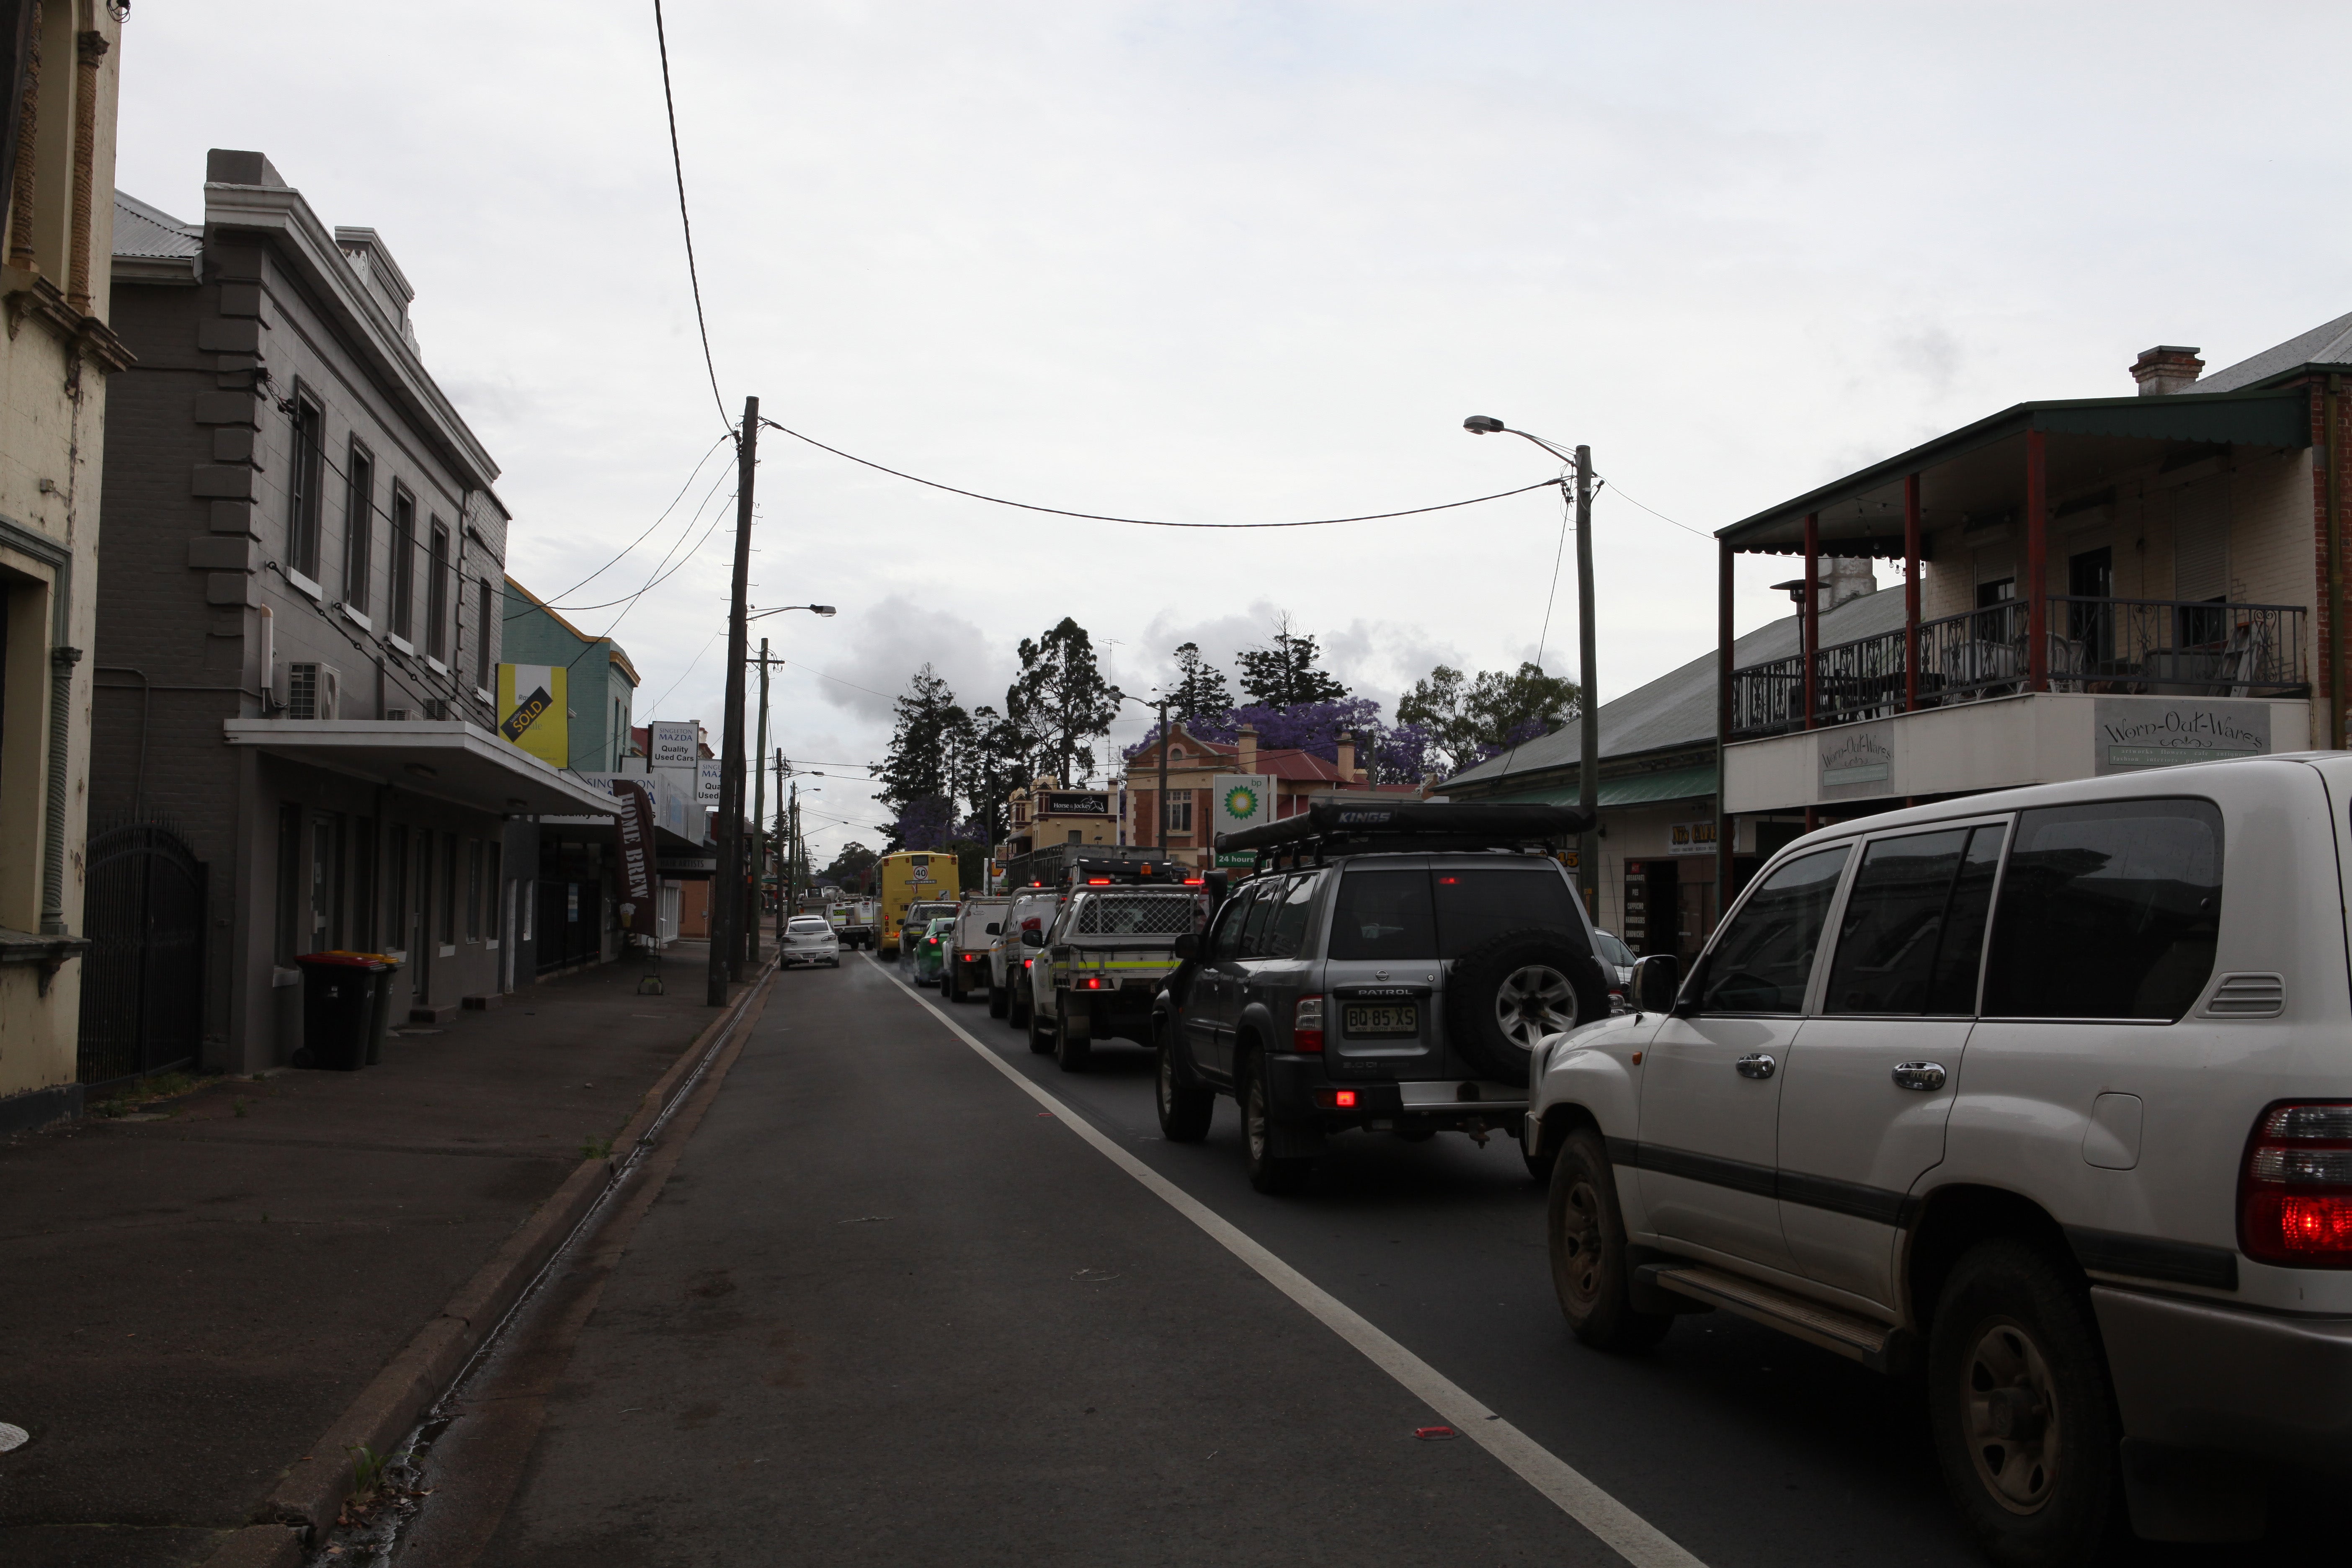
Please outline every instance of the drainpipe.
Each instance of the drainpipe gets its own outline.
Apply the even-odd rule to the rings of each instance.
[[[2345,595],[2341,507],[2342,468],[2338,448],[2341,415],[2342,375],[2329,374],[2324,399],[2326,477],[2325,485],[2327,610],[2327,668],[2328,747],[2338,751],[2345,748],[2347,737],[2345,688],[2347,672],[2346,642],[2344,631]]]

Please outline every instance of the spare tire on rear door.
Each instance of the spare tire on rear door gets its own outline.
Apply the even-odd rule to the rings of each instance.
[[[1531,1048],[1541,1038],[1608,1014],[1608,993],[1594,960],[1571,935],[1559,931],[1538,928],[1500,933],[1456,958],[1446,980],[1445,1017],[1448,1042],[1484,1077],[1496,1080],[1520,1084],[1527,1080]]]

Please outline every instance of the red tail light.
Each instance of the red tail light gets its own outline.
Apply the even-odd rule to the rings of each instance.
[[[1204,879],[1194,878],[1185,879],[1182,885],[1189,887],[1203,886]]]
[[[2242,1250],[2255,1260],[2290,1267],[2352,1269],[2352,1102],[2309,1102],[2275,1105],[2263,1112],[2249,1144],[2240,1184],[2240,1240]]]
[[[1304,1053],[1318,1053],[1324,1050],[1324,998],[1318,994],[1299,998],[1295,1011],[1292,1039],[1294,1050]]]
[[[1111,879],[1107,878],[1089,878],[1088,886],[1111,886]]]
[[[1080,984],[1079,988],[1091,991],[1099,991],[1107,988],[1107,984],[1103,979],[1097,977],[1087,977]]]
[[[1335,1108],[1353,1108],[1357,1101],[1357,1091],[1350,1089],[1338,1089],[1334,1095]]]

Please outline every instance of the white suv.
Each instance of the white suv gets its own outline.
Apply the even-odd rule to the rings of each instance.
[[[1551,1037],[1532,1057],[1527,1154],[1553,1161],[1549,1227],[1555,1288],[1577,1337],[1607,1349],[1653,1343],[1680,1312],[1728,1310],[1882,1370],[1922,1369],[1943,1474],[1960,1512],[1999,1561],[2020,1565],[2084,1562],[2119,1506],[2143,1538],[2180,1541],[2250,1540],[2263,1531],[2266,1481],[2280,1469],[2352,1471],[2352,990],[2345,910],[2352,755],[2318,753],[2166,769],[1976,796],[1842,823],[1798,839],[1754,878],[1685,981],[1669,956],[1640,961],[1629,1013]]]

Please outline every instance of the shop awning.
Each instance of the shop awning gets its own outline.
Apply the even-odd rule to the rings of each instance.
[[[223,723],[226,742],[474,809],[503,815],[583,814],[609,819],[614,808],[610,795],[463,721],[312,721],[231,719]]]
[[[1709,765],[1601,779],[1598,803],[1604,808],[1713,797],[1717,788],[1717,770]],[[1578,787],[1573,784],[1563,786],[1477,796],[1480,801],[1552,804],[1574,806],[1580,801]]]

